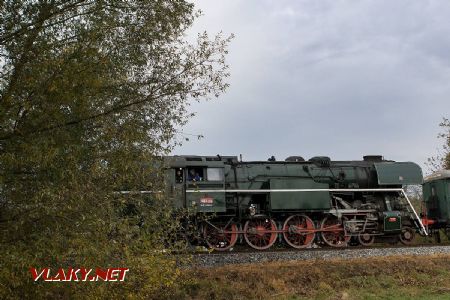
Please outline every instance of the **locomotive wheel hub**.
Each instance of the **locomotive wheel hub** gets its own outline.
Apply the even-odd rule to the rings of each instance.
[[[364,233],[363,235],[362,233],[362,239],[367,240],[371,239],[370,238],[370,235],[368,233]]]
[[[255,235],[256,233],[259,237],[263,237],[266,231],[267,231],[265,227],[261,226],[257,226],[256,228],[253,228],[255,232]]]

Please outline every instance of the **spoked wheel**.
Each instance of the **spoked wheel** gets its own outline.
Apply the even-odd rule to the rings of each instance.
[[[339,220],[339,219],[333,216],[328,216],[323,219],[321,226],[321,235],[324,242],[328,245],[332,247],[346,247],[351,237],[345,235],[345,231],[343,225]]]
[[[309,246],[315,238],[314,225],[313,221],[305,215],[294,215],[287,218],[283,226],[283,236],[286,242],[291,246],[298,249],[305,248]]]
[[[230,249],[236,244],[238,237],[237,231],[238,231],[236,224],[231,223],[229,224],[217,224],[207,223],[204,225],[203,234],[206,242],[208,246],[212,249],[219,251],[225,251]]]
[[[245,223],[244,228],[244,237],[249,246],[255,249],[260,250],[268,249],[275,243],[277,236],[276,232],[277,228],[275,221],[271,219],[255,219],[253,220],[249,220]]]
[[[405,226],[405,227],[402,228],[402,232],[399,235],[399,239],[401,243],[405,245],[409,245],[413,242],[415,235],[415,231],[413,228]]]
[[[366,232],[358,235],[358,239],[359,243],[363,246],[369,246],[373,244],[375,239],[375,236],[370,234]]]

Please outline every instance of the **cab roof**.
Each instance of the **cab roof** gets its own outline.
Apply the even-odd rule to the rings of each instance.
[[[424,182],[432,182],[430,181],[445,179],[450,178],[450,170],[440,170],[424,178]]]
[[[225,162],[237,162],[237,156],[222,156],[218,155],[214,156],[207,156],[185,155],[176,155],[172,156],[165,157],[166,162],[172,167],[200,166],[219,167],[223,167]]]

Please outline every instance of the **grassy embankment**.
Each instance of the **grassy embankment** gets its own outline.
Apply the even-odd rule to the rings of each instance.
[[[247,265],[233,265],[217,268],[188,270],[182,275],[185,279],[190,277],[190,282],[179,288],[170,296],[179,299],[450,299],[450,255],[437,255],[432,257],[420,256],[373,258],[346,260],[328,260],[281,262]]]

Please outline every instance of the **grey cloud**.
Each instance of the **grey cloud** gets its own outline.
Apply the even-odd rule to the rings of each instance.
[[[231,85],[229,91],[218,99],[207,103],[193,104],[192,109],[198,115],[183,129],[187,132],[203,134],[205,139],[192,141],[175,150],[175,154],[242,154],[249,159],[265,159],[271,155],[281,158],[294,154],[310,157],[316,155],[328,155],[335,159],[357,159],[366,154],[382,154],[391,159],[415,161],[423,165],[426,158],[433,155],[440,142],[436,138],[438,124],[443,116],[449,117],[450,96],[450,2],[442,1],[241,1],[195,1],[205,14],[192,29],[191,34],[205,30],[212,33],[222,30],[226,33],[237,34],[230,47]]]

